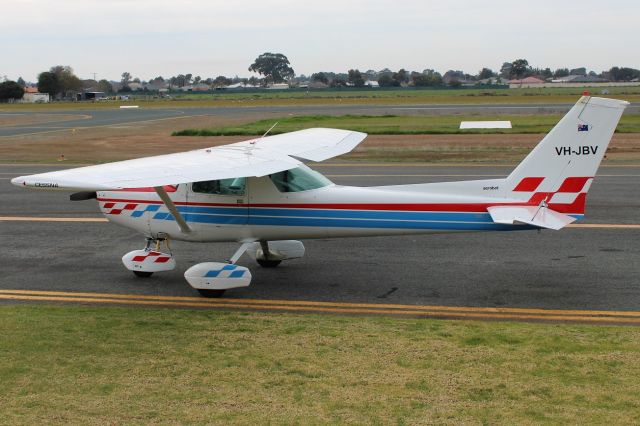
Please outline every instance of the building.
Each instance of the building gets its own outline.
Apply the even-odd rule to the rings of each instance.
[[[535,77],[525,77],[527,78],[510,80],[508,82],[510,88],[525,87],[541,87],[541,85],[545,84],[545,81]]]
[[[99,91],[84,91],[81,93],[76,94],[76,100],[79,101],[86,100],[90,100],[94,101],[105,97],[105,92]]]
[[[289,89],[290,87],[288,83],[274,83],[267,86],[267,89],[278,90]]]
[[[199,83],[197,84],[184,86],[180,88],[181,91],[188,92],[205,92],[210,90],[210,86],[205,83]]]
[[[30,92],[25,92],[22,99],[17,102],[24,103],[46,103],[50,102],[50,97],[48,93]]]
[[[601,83],[608,82],[608,80],[596,76],[584,75],[568,75],[570,76],[561,77],[551,80],[552,83]]]

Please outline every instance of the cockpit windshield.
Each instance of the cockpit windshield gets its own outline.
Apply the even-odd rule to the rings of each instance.
[[[268,175],[276,187],[281,192],[298,192],[321,188],[332,184],[332,182],[321,174],[304,165],[302,165],[296,168]]]

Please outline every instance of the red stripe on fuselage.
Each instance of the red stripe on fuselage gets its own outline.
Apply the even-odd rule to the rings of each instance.
[[[187,206],[224,207],[255,208],[279,208],[345,210],[384,211],[449,212],[465,212],[486,213],[488,207],[497,206],[530,205],[539,205],[543,200],[550,199],[553,193],[537,193],[527,202],[481,203],[474,204],[470,203],[462,204],[240,204],[206,203],[176,202],[175,205]],[[573,203],[569,204],[555,203],[549,206],[558,212],[583,214],[586,197],[586,193],[581,193]],[[132,201],[136,203],[157,204],[163,204],[162,201],[144,200],[129,200],[97,199],[102,202],[109,201],[121,202]]]
[[[113,192],[155,192],[155,189],[152,187],[146,187],[142,188],[128,188],[117,190],[113,190]],[[177,185],[167,185],[163,186],[164,190],[169,193],[172,192],[176,192],[178,187]]]

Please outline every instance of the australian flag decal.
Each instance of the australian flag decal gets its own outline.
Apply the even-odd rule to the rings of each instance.
[[[589,125],[587,124],[578,124],[578,132],[589,131]]]

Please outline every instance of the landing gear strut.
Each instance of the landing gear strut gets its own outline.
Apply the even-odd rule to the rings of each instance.
[[[260,241],[260,245],[264,258],[257,257],[256,262],[261,266],[267,268],[273,268],[278,266],[282,261],[282,259],[278,259],[271,253],[269,249],[269,245],[268,241]]]

